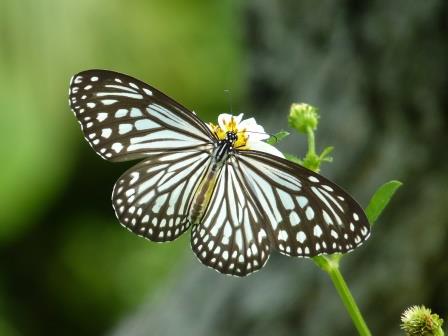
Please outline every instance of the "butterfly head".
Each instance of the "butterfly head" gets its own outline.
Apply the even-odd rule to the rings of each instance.
[[[224,140],[232,145],[232,148],[236,142],[237,142],[238,138],[237,134],[233,131],[227,131]]]
[[[218,119],[218,123],[217,125],[210,123],[209,126],[211,130],[216,137],[218,141],[224,141],[230,144],[232,147],[241,149],[245,147],[247,143],[248,139],[248,135],[245,127],[241,127],[241,120],[243,115],[241,114],[238,116],[234,116],[227,114],[221,114]]]
[[[239,151],[246,150],[256,150],[273,154],[282,157],[284,155],[274,147],[263,141],[269,138],[269,134],[266,133],[261,125],[257,124],[254,118],[251,118],[243,120],[243,113],[236,116],[228,114],[219,115],[217,124],[209,123],[208,125],[212,133],[215,137],[218,143],[224,142],[231,145],[229,146]]]

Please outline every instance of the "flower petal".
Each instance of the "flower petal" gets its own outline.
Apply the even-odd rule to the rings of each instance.
[[[241,130],[245,129],[249,134],[248,134],[250,138],[254,141],[262,140],[266,139],[270,137],[269,135],[265,133],[264,128],[260,125],[257,124],[255,119],[253,118],[248,118],[250,119],[243,120],[239,125],[239,129]]]
[[[227,129],[226,125],[231,121],[232,115],[230,114],[223,113],[218,116],[218,123],[220,127],[222,130],[226,130]]]
[[[251,117],[253,118],[246,119],[241,122],[240,122],[239,126],[242,128],[251,129],[252,127],[256,127],[260,125],[257,125],[255,118]]]
[[[257,151],[269,153],[276,156],[284,158],[284,156],[282,152],[281,152],[275,147],[271,145],[261,141],[249,141],[246,146],[251,150],[257,150]]]
[[[236,120],[237,127],[239,124],[240,124],[244,114],[242,113],[241,112],[238,116],[234,116],[234,120]]]

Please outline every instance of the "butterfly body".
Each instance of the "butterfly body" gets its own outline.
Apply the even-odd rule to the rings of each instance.
[[[190,222],[193,224],[199,224],[207,208],[216,185],[217,180],[223,166],[231,153],[232,153],[235,142],[238,138],[235,132],[227,132],[226,137],[224,140],[217,139],[213,153],[211,155],[211,162],[207,168],[206,172],[194,196],[190,210]]]
[[[199,224],[204,214],[209,203],[215,187],[218,177],[219,172],[222,165],[216,162],[211,162],[207,168],[206,172],[197,190],[194,195],[193,199],[189,213],[190,213],[189,217],[191,224]]]
[[[206,265],[226,274],[244,276],[260,269],[267,261],[271,252],[275,250],[285,255],[299,257],[312,257],[320,254],[343,253],[353,250],[369,237],[370,226],[363,210],[344,190],[324,177],[283,158],[279,151],[260,140],[266,134],[253,118],[241,121],[242,116],[220,115],[218,125],[206,124],[190,111],[158,90],[130,76],[107,70],[87,70],[74,76],[70,83],[69,102],[87,141],[102,158],[115,162],[140,159],[141,161],[122,175],[115,184],[112,195],[112,203],[119,222],[135,234],[156,242],[173,241],[191,227],[191,246],[199,260]]]

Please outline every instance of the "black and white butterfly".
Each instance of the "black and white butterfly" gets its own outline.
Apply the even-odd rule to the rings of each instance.
[[[115,184],[112,196],[113,206],[120,223],[134,233],[156,242],[173,241],[192,226],[191,243],[192,249],[202,263],[226,274],[245,276],[263,267],[273,249],[289,256],[305,257],[351,251],[369,237],[370,227],[362,208],[341,188],[320,175],[294,163],[265,152],[236,148],[237,132],[229,131],[221,137],[190,111],[153,87],[127,75],[105,70],[87,70],[72,77],[69,90],[69,103],[82,128],[86,140],[102,158],[114,162],[140,159],[141,161],[122,175]]]

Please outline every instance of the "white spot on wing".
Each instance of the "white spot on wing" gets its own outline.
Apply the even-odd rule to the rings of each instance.
[[[338,239],[338,233],[334,230],[332,228],[331,232],[331,236],[335,238],[336,239]]]
[[[101,136],[105,138],[109,138],[110,134],[111,136],[112,130],[111,128],[106,128],[102,130]]]
[[[108,114],[104,112],[100,112],[99,114],[98,112],[96,119],[100,122],[104,121],[106,118],[107,120]]]
[[[159,127],[160,125],[149,119],[140,119],[142,120],[138,120],[135,122],[135,126],[137,130],[144,130],[148,129],[155,128]]]
[[[298,212],[292,211],[291,212],[289,216],[289,220],[291,225],[294,226],[298,225],[300,222],[300,218],[297,213]]]
[[[118,143],[114,143],[111,147],[113,151],[114,150],[117,154],[118,153],[122,150],[123,146],[121,143],[117,142]]]
[[[361,230],[362,235],[366,235],[368,232],[368,228],[366,227],[362,227]]]
[[[116,118],[120,118],[126,116],[128,112],[128,110],[126,109],[120,109],[116,111],[115,116]]]
[[[333,223],[332,219],[331,218],[328,213],[324,210],[322,210],[324,221],[325,221],[327,225],[332,225]]]
[[[119,124],[119,133],[120,135],[125,134],[131,131],[132,129],[132,124]]]
[[[123,92],[98,92],[96,95],[99,97],[112,96],[122,96],[133,99],[143,99],[143,97],[142,95],[137,93]]]
[[[104,99],[100,101],[105,105],[111,105],[117,102],[118,102],[118,100],[112,99]]]
[[[132,108],[130,114],[131,117],[138,117],[143,116],[143,115],[140,109],[136,108]]]
[[[235,241],[241,251],[242,247],[243,249],[243,236],[240,229],[236,233],[235,237]]]
[[[318,237],[319,238],[323,233],[321,227],[319,225],[315,225],[313,231],[314,236]]]
[[[331,192],[334,191],[332,187],[331,189],[331,187],[327,185],[323,185],[322,187],[327,190]]]
[[[286,241],[288,237],[288,235],[286,231],[284,230],[279,230],[278,235],[278,240]]]
[[[302,196],[298,196],[297,199],[298,202],[300,207],[303,208],[305,207],[308,202],[308,199],[306,197]]]
[[[299,243],[303,243],[306,239],[306,235],[303,231],[299,231],[297,234],[296,238]]]
[[[294,209],[294,203],[292,197],[287,193],[280,189],[277,189],[278,193],[278,194],[283,205],[286,210],[290,210]]]
[[[314,212],[312,208],[310,207],[312,206],[308,206],[306,209],[305,213],[308,220],[312,220],[314,217]]]

